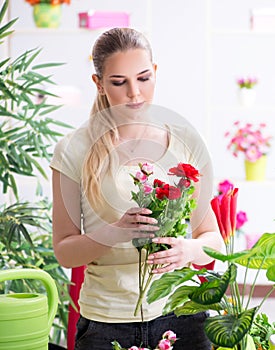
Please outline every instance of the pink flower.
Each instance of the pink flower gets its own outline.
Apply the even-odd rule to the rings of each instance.
[[[161,350],[171,350],[172,348],[170,340],[166,339],[163,339],[159,341],[158,345],[158,349]]]
[[[136,171],[135,178],[135,179],[137,182],[144,183],[147,181],[147,175],[140,171],[138,171],[137,173]]]
[[[233,124],[235,129],[236,130],[231,133],[227,131],[225,134],[225,137],[231,137],[231,138],[227,146],[227,149],[232,151],[233,156],[237,157],[240,152],[244,153],[245,159],[251,161],[255,161],[263,155],[267,154],[270,147],[271,136],[264,137],[263,132],[266,127],[266,123],[261,123],[257,125],[254,125],[250,123],[247,123],[243,125],[238,121]]]
[[[153,166],[151,164],[147,163],[144,163],[140,165],[140,168],[143,173],[148,176],[149,175],[153,174]]]
[[[224,194],[233,189],[234,187],[233,182],[232,184],[229,180],[225,180],[221,182],[218,185],[218,190],[219,194]]]
[[[136,347],[138,346],[131,346],[133,347],[129,348],[129,350],[140,350],[141,348]]]
[[[146,195],[147,195],[153,192],[153,188],[150,184],[146,184],[146,182],[143,186],[143,190]]]
[[[167,339],[174,342],[177,340],[176,334],[172,331],[170,330],[167,331],[161,336],[165,339]]]
[[[236,222],[236,230],[239,230],[248,220],[246,212],[242,211],[240,211],[237,213]]]

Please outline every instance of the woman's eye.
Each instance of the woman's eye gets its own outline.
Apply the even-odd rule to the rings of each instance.
[[[150,77],[148,76],[143,77],[137,78],[141,81],[144,82],[148,80],[149,80]]]
[[[120,86],[124,84],[126,82],[124,81],[112,81],[112,84],[115,86]]]

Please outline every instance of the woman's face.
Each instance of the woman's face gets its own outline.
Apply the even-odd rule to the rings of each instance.
[[[123,105],[130,110],[138,110],[142,108],[145,103],[149,103],[152,101],[154,93],[155,81],[156,65],[152,64],[150,57],[147,51],[143,49],[130,49],[126,51],[115,53],[105,60],[103,78],[99,80],[97,76],[93,74],[93,79],[96,84],[100,94],[105,94],[111,106]]]

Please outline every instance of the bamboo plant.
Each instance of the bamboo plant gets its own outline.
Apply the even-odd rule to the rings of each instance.
[[[51,204],[48,198],[43,195],[43,188],[39,186],[41,177],[47,179],[47,175],[40,163],[49,161],[51,157],[51,147],[62,134],[56,130],[70,126],[48,117],[51,113],[61,106],[47,104],[47,97],[51,95],[46,89],[54,83],[49,75],[40,73],[48,68],[57,67],[61,63],[34,64],[40,52],[40,49],[29,49],[14,59],[7,57],[0,62],[0,188],[2,192],[0,206],[0,269],[6,269],[16,267],[31,267],[47,271],[55,279],[59,294],[59,305],[53,329],[51,341],[59,344],[61,337],[66,337],[68,305],[70,300],[68,291],[69,279],[55,258],[52,245],[51,230]],[[30,291],[43,292],[43,287],[39,282],[32,280],[16,280],[0,285],[0,293]],[[36,179],[38,193],[34,193],[35,204],[21,198],[20,187],[21,177],[31,177]],[[5,0],[0,11],[0,45],[4,44],[6,39],[13,33],[12,27],[17,18],[4,23],[4,18],[10,2]],[[9,199],[5,202],[1,200],[5,197]]]

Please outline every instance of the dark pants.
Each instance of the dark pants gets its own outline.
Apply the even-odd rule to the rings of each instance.
[[[111,342],[117,340],[123,348],[129,348],[135,345],[155,349],[164,332],[170,330],[176,333],[178,339],[174,345],[173,350],[211,350],[211,345],[208,339],[204,333],[203,325],[208,313],[201,313],[194,315],[177,317],[173,314],[162,316],[154,320],[148,322],[126,323],[105,323],[92,321],[80,316],[77,327],[76,343],[75,350],[111,350],[112,346]]]

